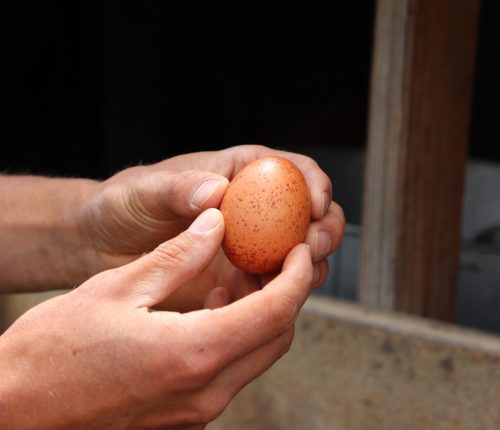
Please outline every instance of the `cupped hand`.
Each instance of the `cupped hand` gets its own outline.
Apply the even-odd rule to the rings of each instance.
[[[131,167],[124,170],[109,179],[96,185],[90,192],[85,195],[76,211],[83,249],[93,250],[85,260],[88,273],[92,274],[127,263],[150,251],[163,242],[170,239],[186,229],[190,222],[205,209],[219,205],[228,183],[227,179],[217,174],[186,169],[176,170],[161,168],[157,165]]]
[[[297,165],[303,174],[308,185],[312,204],[312,221],[305,240],[311,247],[313,260],[317,262],[331,254],[340,244],[343,238],[345,223],[344,215],[340,206],[332,201],[332,183],[326,174],[312,158],[301,154],[277,150],[257,145],[242,145],[228,148],[222,151],[202,152],[181,155],[158,163],[155,168],[175,169],[180,170],[191,169],[212,172],[230,180],[246,165],[259,158],[267,156],[280,156],[288,159]]]
[[[216,173],[230,180],[245,166],[256,159],[272,155],[288,158],[300,168],[308,184],[312,202],[312,220],[304,241],[310,246],[317,277],[320,281],[318,287],[326,278],[329,270],[326,258],[340,246],[344,235],[345,219],[341,207],[332,200],[332,185],[330,180],[313,159],[304,155],[271,149],[263,146],[251,145],[242,145],[215,152],[202,152],[183,155],[158,163],[158,166],[174,168],[181,170],[188,167]],[[218,286],[218,294],[223,294],[231,300],[237,300],[243,292],[251,292],[265,285],[275,274],[267,276],[253,276],[236,269],[229,261],[221,250],[217,257],[195,283],[191,283],[180,289],[159,306],[163,309],[187,311],[200,308],[213,287]]]
[[[219,206],[228,183],[244,166],[258,158],[271,155],[286,157],[295,163],[303,172],[310,191],[312,203],[312,221],[305,240],[311,247],[314,263],[323,260],[339,246],[343,236],[345,221],[342,209],[332,201],[332,183],[314,160],[304,155],[271,149],[263,146],[251,145],[242,145],[219,151],[184,154],[152,165],[129,168],[96,186],[84,199],[77,212],[83,245],[82,248],[92,250],[83,261],[89,274],[128,263],[184,230],[197,215],[207,208]],[[219,269],[225,271],[229,267],[225,262]]]
[[[156,305],[170,296],[183,285],[194,281],[205,271],[217,254],[223,237],[224,223],[219,211],[209,208],[186,231],[130,264],[98,274],[73,291],[37,306],[23,316],[0,338],[1,375],[0,400],[6,407],[0,411],[0,427],[13,429],[144,429],[203,429],[207,423],[219,415],[238,391],[268,368],[287,351],[291,343],[295,318],[316,281],[309,246],[300,244],[289,253],[281,273],[260,290],[241,293],[240,300],[230,303],[223,289],[214,288],[207,298],[207,309],[182,314],[155,310]]]

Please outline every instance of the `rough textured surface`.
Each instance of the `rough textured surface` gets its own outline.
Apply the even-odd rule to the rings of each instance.
[[[269,273],[279,269],[289,251],[304,239],[311,218],[311,205],[308,187],[300,170],[289,160],[279,157],[265,157],[250,163],[232,180],[225,194],[220,208],[225,220],[226,229],[223,248],[231,262],[239,268],[247,272],[257,274]]]
[[[309,300],[298,322],[294,344],[290,352],[273,368],[252,384],[243,390],[219,419],[208,426],[209,430],[235,429],[244,430],[326,430],[374,430],[385,429],[426,430],[497,429],[500,419],[500,339],[476,332],[406,316],[365,310],[357,306],[326,299],[313,298]]]
[[[57,291],[50,291],[38,293],[30,293],[10,294],[0,295],[0,334],[8,328],[14,321],[31,308],[46,300],[68,292],[65,290],[59,290]]]
[[[360,285],[360,301],[366,304],[448,321],[453,321],[459,262],[462,199],[469,130],[469,121],[474,79],[476,37],[480,0],[378,0],[371,86],[363,210]]]

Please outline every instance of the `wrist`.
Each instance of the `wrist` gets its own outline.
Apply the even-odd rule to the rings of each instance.
[[[63,200],[63,206],[60,215],[60,219],[54,232],[55,248],[54,248],[59,255],[54,260],[59,266],[53,269],[58,273],[61,284],[66,288],[70,288],[78,285],[96,273],[96,252],[92,243],[85,232],[82,224],[83,212],[85,207],[85,203],[97,185],[97,181],[77,179],[79,180],[71,180],[71,184],[69,184],[69,192]]]
[[[0,206],[2,213],[0,220],[0,234],[4,251],[0,255],[0,270],[2,274],[0,285],[0,292],[22,292],[69,288],[81,282],[87,274],[86,255],[90,253],[89,247],[83,239],[79,231],[79,209],[97,182],[91,180],[50,178],[30,176],[1,176],[0,181]]]

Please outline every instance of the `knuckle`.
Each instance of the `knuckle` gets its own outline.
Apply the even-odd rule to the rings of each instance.
[[[273,301],[270,302],[270,310],[272,322],[276,331],[276,335],[280,335],[290,329],[294,325],[297,313],[297,306],[290,302],[282,299],[280,299],[279,302]]]
[[[337,245],[341,243],[344,237],[345,231],[345,225],[346,221],[344,212],[341,206],[337,205],[339,204],[332,203],[334,206],[334,221],[332,225],[335,241]]]
[[[150,254],[159,261],[156,262],[163,266],[164,264],[172,265],[177,265],[185,263],[188,257],[189,251],[193,245],[193,241],[188,233],[184,233],[182,236],[164,243],[157,247],[155,252]]]
[[[192,180],[197,178],[200,173],[193,170],[185,170],[175,174],[172,181],[170,189],[170,194],[175,196],[180,195],[186,195],[186,190],[192,185]]]
[[[218,366],[214,361],[208,357],[207,358],[200,347],[199,353],[181,359],[180,369],[178,373],[178,383],[188,389],[200,389],[206,386],[214,379],[218,372]]]
[[[191,372],[191,379],[195,382],[200,386],[204,386],[208,384],[215,377],[217,373],[217,366],[215,362],[211,359],[201,354],[198,354],[201,356],[196,358],[193,362]]]
[[[139,214],[143,222],[151,222],[154,224],[164,216],[165,210],[165,205],[162,199],[158,198],[159,196],[158,189],[160,188],[159,185],[165,182],[161,172],[154,172],[150,173],[143,173],[138,176],[130,188],[129,193],[129,197],[130,201],[127,205],[132,209]]]
[[[319,166],[315,160],[308,156],[304,155],[303,162],[304,167],[310,169],[319,169]]]
[[[101,272],[95,275],[82,284],[75,290],[74,290],[77,294],[93,298],[106,298],[115,297],[117,294],[123,297],[123,292],[121,286],[123,283],[124,276],[122,273],[123,269],[120,267]],[[101,288],[104,284],[107,288]]]
[[[281,323],[281,327],[283,331],[289,330],[289,329],[293,327],[294,324],[296,319],[297,311],[295,306],[288,306],[285,311],[282,312]]]
[[[195,407],[197,422],[206,423],[213,421],[219,417],[228,405],[231,399],[231,395],[227,392],[220,392],[215,393],[211,391],[205,393],[199,398]]]
[[[290,282],[292,282],[297,292],[302,291],[312,286],[314,274],[312,262],[310,261],[304,261],[301,267],[294,267],[290,270],[294,270],[290,274]]]
[[[334,208],[336,212],[336,215],[339,221],[342,225],[345,224],[345,214],[343,208],[339,205],[335,203],[334,204]]]
[[[292,326],[286,333],[283,337],[282,346],[279,357],[280,356],[281,357],[289,352],[290,348],[291,348],[294,336],[294,326]]]
[[[298,273],[296,279],[297,284],[303,286],[311,286],[313,282],[313,276],[312,263],[310,267],[311,268],[309,268]]]
[[[321,170],[317,162],[312,158],[308,156],[300,154],[300,156],[299,154],[300,160],[301,169],[304,173],[304,171],[311,172],[316,172],[321,171]]]

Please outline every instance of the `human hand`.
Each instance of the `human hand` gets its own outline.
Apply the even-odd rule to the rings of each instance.
[[[192,153],[178,156],[150,166],[142,166],[126,169],[95,187],[85,198],[77,211],[85,249],[94,249],[84,261],[90,274],[129,262],[185,229],[191,220],[206,208],[219,206],[228,182],[247,164],[260,157],[276,155],[288,158],[301,169],[309,186],[312,203],[312,221],[305,240],[311,247],[314,262],[322,261],[339,246],[343,236],[345,221],[341,208],[332,201],[332,186],[328,177],[319,167],[315,161],[303,155],[271,149],[263,146],[245,145],[228,148],[221,151]],[[222,256],[216,273],[221,270],[234,272]]]
[[[308,184],[312,201],[312,221],[308,230],[305,240],[311,247],[313,259],[320,273],[321,279],[326,279],[328,272],[328,265],[326,257],[339,247],[343,237],[345,225],[343,212],[339,205],[332,201],[332,185],[330,180],[319,167],[315,161],[304,155],[270,149],[262,146],[246,145],[229,148],[223,151],[211,152],[202,152],[182,155],[159,163],[160,166],[182,170],[189,167],[217,173],[230,180],[244,167],[249,163],[258,158],[271,155],[286,157],[295,163],[302,171]],[[174,309],[186,311],[200,308],[203,304],[205,297],[211,290],[216,285],[225,289],[224,293],[232,300],[237,300],[242,291],[249,292],[259,288],[271,279],[273,275],[262,277],[247,274],[235,268],[222,251],[195,283],[191,283],[180,289],[165,302],[161,304],[160,309]]]
[[[185,283],[194,281],[208,266],[219,250],[224,230],[223,218],[218,210],[210,209],[202,214],[186,231],[130,264],[98,274],[73,291],[37,306],[20,318],[0,339],[0,428],[19,429],[144,429],[203,429],[207,423],[219,415],[238,391],[268,368],[288,350],[292,339],[294,321],[311,288],[322,280],[314,270],[308,245],[299,245],[290,252],[280,273],[263,288],[230,304],[215,288],[207,298],[207,309],[183,314],[152,310]]]
[[[230,180],[246,165],[259,158],[269,156],[280,156],[288,159],[297,165],[302,172],[308,185],[311,197],[312,207],[312,221],[307,234],[305,242],[311,246],[313,261],[318,262],[333,252],[340,244],[344,235],[345,221],[343,212],[339,205],[332,201],[332,182],[313,159],[304,155],[285,151],[275,150],[264,146],[254,145],[242,145],[228,148],[221,151],[190,153],[168,159],[157,164],[156,168],[172,169],[180,171],[187,169],[212,172]]]

